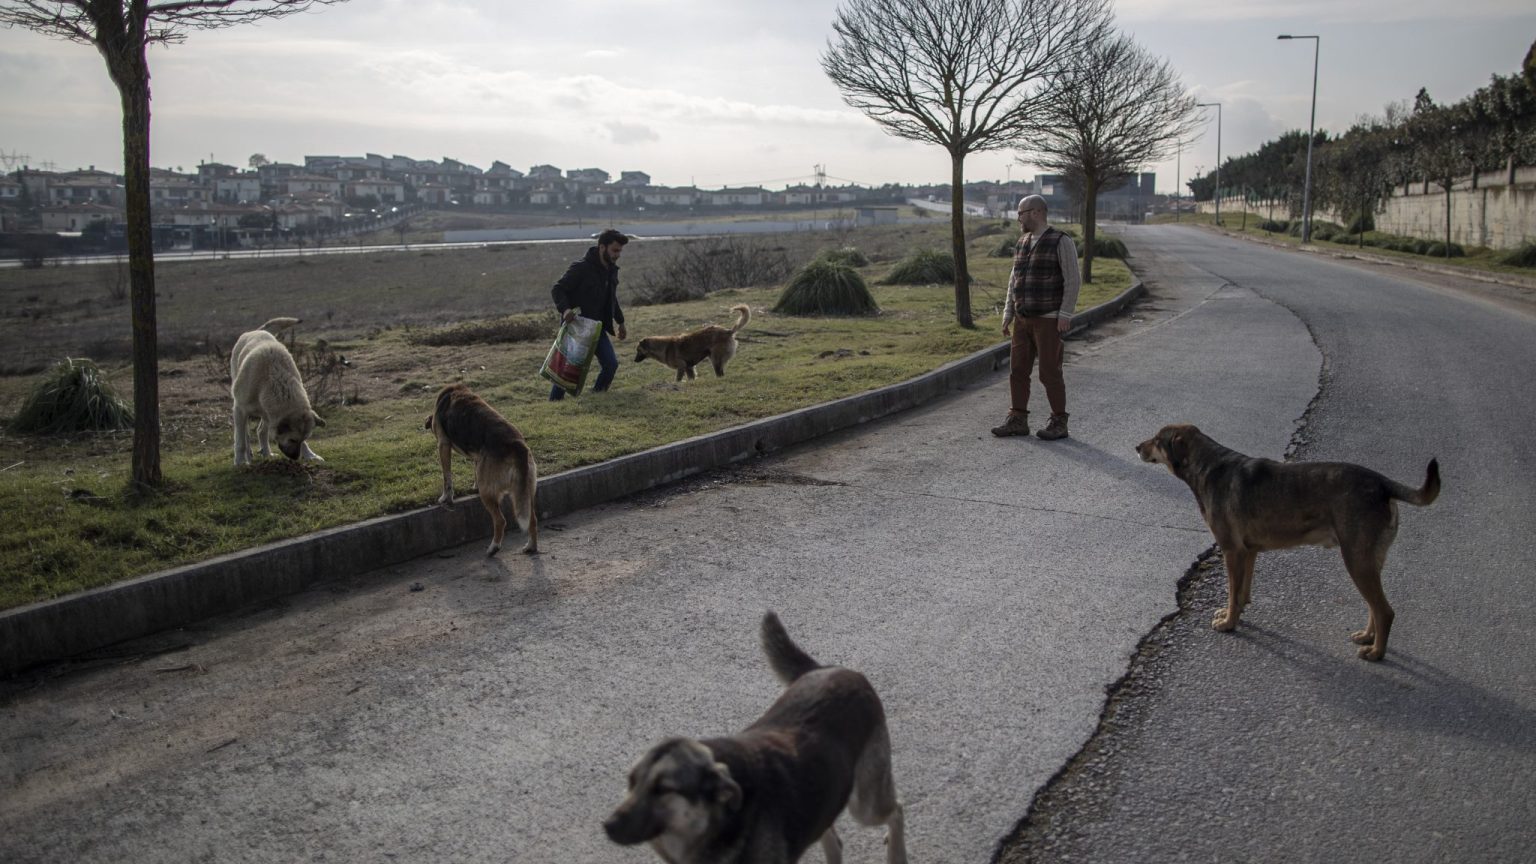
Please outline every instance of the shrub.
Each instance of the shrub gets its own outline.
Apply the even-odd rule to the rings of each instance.
[[[1345,233],[1353,235],[1357,235],[1367,231],[1371,231],[1375,228],[1373,215],[1369,213],[1360,213],[1353,216],[1345,229]]]
[[[448,327],[422,331],[413,331],[409,339],[412,343],[434,346],[459,346],[471,344],[503,344],[552,339],[558,327],[558,315],[553,310],[546,312],[512,315],[484,321],[470,321]]]
[[[992,251],[988,253],[988,257],[1005,258],[1011,258],[1015,255],[1019,238],[1018,236],[1010,236],[1004,238]]]
[[[870,263],[867,257],[855,247],[849,247],[824,250],[818,255],[818,259],[833,263],[857,268],[866,266]]]
[[[925,285],[930,284],[952,283],[955,278],[955,263],[952,254],[928,249],[921,249],[913,252],[895,266],[883,281],[883,284]]]
[[[1259,223],[1257,227],[1261,230],[1274,233],[1285,233],[1290,226],[1288,222],[1284,220],[1264,220]]]
[[[1411,251],[1416,254],[1423,255],[1427,254],[1432,244],[1428,241],[1420,239],[1411,241],[1411,249],[1404,251]]]
[[[1536,267],[1536,243],[1527,242],[1520,247],[1506,253],[1499,257],[1498,262],[1504,265],[1529,268]]]
[[[783,248],[768,245],[764,240],[727,237],[684,241],[654,268],[647,271],[632,290],[628,302],[634,306],[651,305],[701,299],[708,294],[719,290],[769,285],[783,281],[793,268]]]
[[[131,427],[133,420],[132,410],[106,381],[99,368],[91,360],[67,358],[49,370],[33,390],[10,425],[11,431],[21,433],[50,434],[100,430],[119,430]]]
[[[1095,236],[1093,244],[1093,253],[1096,258],[1110,258],[1122,260],[1128,256],[1128,251],[1123,242],[1118,237],[1108,236]]]
[[[1424,254],[1430,257],[1464,257],[1465,253],[1464,248],[1459,244],[1453,242],[1449,244],[1438,242],[1433,242],[1428,248]]]
[[[877,313],[879,309],[861,276],[852,267],[819,259],[811,262],[799,271],[785,288],[773,309],[774,312],[793,315],[864,315]]]

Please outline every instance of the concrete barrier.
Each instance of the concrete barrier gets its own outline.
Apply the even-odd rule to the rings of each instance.
[[[474,496],[463,496],[452,509],[433,506],[313,533],[59,598],[0,612],[0,675],[8,675],[42,663],[58,660],[302,591],[318,583],[368,572],[489,536],[490,518]],[[905,382],[542,478],[537,492],[540,519],[554,518],[903,411],[986,377],[1008,361],[1008,344],[999,344]],[[1118,297],[1075,316],[1073,333],[1111,317],[1146,291],[1139,282]],[[502,554],[513,554],[519,539],[514,533]]]

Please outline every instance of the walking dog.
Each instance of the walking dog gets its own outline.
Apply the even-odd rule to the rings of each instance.
[[[275,437],[280,451],[291,460],[325,461],[310,449],[307,439],[316,427],[324,427],[324,421],[313,411],[300,374],[289,350],[273,335],[300,323],[298,318],[279,317],[270,320],[259,328],[240,335],[231,352],[231,393],[233,401],[234,465],[250,464],[251,459],[247,426],[252,419],[258,420],[258,438],[261,456],[271,456],[269,437]]]
[[[532,453],[520,431],[465,385],[458,383],[443,387],[437,396],[433,413],[426,418],[425,427],[433,432],[436,439],[443,478],[443,491],[437,502],[451,508],[454,498],[451,463],[453,449],[473,459],[476,487],[481,502],[493,520],[494,534],[486,555],[496,555],[503,542],[507,523],[500,506],[503,497],[510,496],[514,517],[530,537],[522,552],[537,554],[538,530],[536,508],[537,469]]]
[[[1227,607],[1213,617],[1212,628],[1224,632],[1233,630],[1250,599],[1255,561],[1259,552],[1305,545],[1339,547],[1348,573],[1369,609],[1366,627],[1350,635],[1362,658],[1374,661],[1383,658],[1395,615],[1382,590],[1381,572],[1398,527],[1397,500],[1422,507],[1436,500],[1441,486],[1437,459],[1430,459],[1423,487],[1415,490],[1367,468],[1349,463],[1285,463],[1247,456],[1222,446],[1192,425],[1169,425],[1135,448],[1143,461],[1163,464],[1191,488],[1204,518],[1221,549],[1228,576]]]
[[[904,812],[897,795],[890,764],[890,743],[882,704],[870,683],[859,672],[820,665],[791,640],[777,616],[769,611],[762,621],[761,642],[771,667],[787,687],[764,715],[737,736],[705,739],[670,738],[653,747],[630,771],[628,796],[603,824],[609,839],[626,846],[647,842],[668,864],[789,864],[819,840],[827,863],[840,864],[842,844],[833,824],[845,806],[859,824],[887,826],[887,864],[905,864]]]
[[[735,325],[728,329],[718,325],[708,325],[688,333],[671,336],[645,338],[639,341],[635,362],[640,362],[650,357],[675,370],[679,383],[685,376],[690,380],[695,380],[694,366],[709,358],[717,377],[723,376],[726,363],[735,355],[738,345],[735,335],[750,321],[750,308],[743,303],[730,308],[739,315]]]

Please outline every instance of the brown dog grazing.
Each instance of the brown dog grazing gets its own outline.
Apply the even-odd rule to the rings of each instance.
[[[530,537],[522,552],[537,554],[537,516],[535,507],[537,471],[532,453],[520,432],[466,385],[457,383],[443,388],[437,396],[434,412],[427,417],[425,425],[436,437],[443,477],[443,491],[438,503],[451,507],[454,499],[451,465],[452,450],[457,450],[474,460],[476,487],[481,502],[493,520],[494,534],[486,555],[495,555],[503,543],[507,521],[501,513],[501,498],[510,494],[514,517]]]
[[[776,615],[769,611],[762,621],[761,644],[775,673],[789,686],[761,718],[736,736],[705,739],[671,738],[655,746],[631,769],[628,796],[603,824],[609,839],[626,846],[647,842],[668,864],[785,864],[796,861],[818,838],[827,862],[840,864],[842,845],[833,824],[844,807],[863,825],[887,825],[887,864],[905,864],[904,812],[896,793],[890,762],[890,743],[882,704],[868,680],[855,671],[819,665],[790,639]]]
[[[688,333],[674,336],[644,338],[639,342],[635,362],[640,362],[650,357],[677,371],[677,381],[682,381],[685,375],[690,380],[695,380],[694,367],[705,359],[709,359],[717,376],[723,376],[726,363],[733,357],[737,349],[735,334],[750,321],[750,308],[743,303],[730,308],[739,315],[737,322],[730,329],[717,325],[708,325]]]
[[[1214,630],[1233,631],[1250,598],[1255,561],[1258,552],[1304,545],[1339,547],[1349,575],[1369,608],[1366,628],[1351,635],[1362,658],[1375,661],[1383,658],[1394,616],[1381,585],[1382,568],[1398,527],[1397,500],[1422,507],[1435,501],[1441,486],[1437,459],[1430,459],[1423,488],[1413,489],[1366,468],[1348,463],[1284,463],[1244,455],[1222,446],[1192,425],[1169,425],[1135,448],[1143,461],[1164,464],[1192,489],[1202,514],[1221,549],[1228,575],[1227,608],[1213,617]]]

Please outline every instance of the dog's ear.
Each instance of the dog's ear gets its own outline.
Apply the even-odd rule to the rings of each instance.
[[[425,421],[424,428],[430,430],[433,428],[434,416],[433,414],[428,414]]]
[[[731,778],[729,768],[725,763],[716,762],[713,767],[716,774],[717,784],[715,792],[715,800],[732,811],[739,809],[742,799],[742,793],[738,784]]]
[[[316,427],[325,427],[326,425],[325,420],[316,413],[311,412]]]
[[[1162,448],[1167,456],[1169,468],[1177,476],[1182,476],[1181,472],[1188,449],[1188,430],[1184,427],[1170,427],[1162,443]]]

